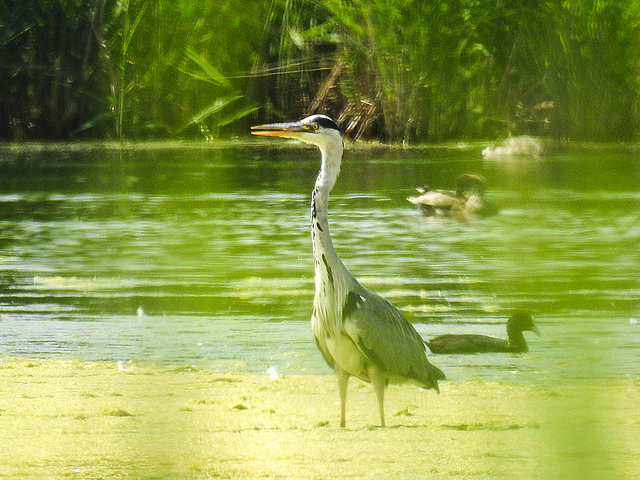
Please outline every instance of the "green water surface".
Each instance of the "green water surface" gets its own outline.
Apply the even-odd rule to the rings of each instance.
[[[308,213],[310,194],[319,166],[319,153],[312,148],[281,143],[233,145],[37,145],[0,147],[0,326],[0,354],[162,364],[198,364],[212,369],[263,372],[271,365],[286,373],[329,373],[315,346],[309,324],[314,284]],[[428,149],[347,148],[341,174],[330,201],[330,220],[334,243],[347,268],[367,287],[381,294],[405,313],[425,338],[442,333],[480,333],[505,337],[504,322],[512,309],[521,308],[532,312],[544,337],[529,335],[530,353],[513,355],[432,356],[451,380],[480,377],[500,380],[554,382],[562,379],[639,377],[640,373],[640,282],[639,275],[640,219],[640,149],[627,146],[569,146],[537,159],[482,160],[482,146]],[[417,185],[452,189],[456,177],[463,172],[481,173],[487,180],[487,196],[501,208],[497,216],[469,223],[424,218],[406,199]]]

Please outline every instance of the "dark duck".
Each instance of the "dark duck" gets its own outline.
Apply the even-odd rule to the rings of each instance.
[[[485,181],[481,176],[474,174],[463,174],[456,179],[456,191],[442,190],[426,190],[422,188],[416,188],[420,196],[407,198],[407,200],[417,206],[424,215],[431,217],[453,218],[459,220],[468,220],[485,217],[497,213],[496,207],[484,199]]]
[[[521,353],[528,351],[528,346],[522,331],[531,331],[540,336],[540,332],[535,324],[533,319],[529,313],[522,311],[516,311],[508,320],[506,326],[508,340],[483,335],[471,334],[448,334],[439,336],[425,342],[433,354],[463,354],[500,352]]]

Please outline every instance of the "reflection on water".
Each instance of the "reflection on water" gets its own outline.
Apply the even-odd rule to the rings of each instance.
[[[313,294],[313,265],[307,225],[309,194],[319,167],[314,149],[156,147],[119,150],[105,147],[0,149],[0,295],[1,354],[47,357],[57,355],[93,360],[199,364],[210,368],[264,372],[269,364],[286,373],[329,372],[313,342],[308,322]],[[480,377],[513,381],[534,378],[542,382],[589,377],[638,377],[640,373],[640,281],[638,276],[640,233],[640,163],[636,152],[621,148],[584,149],[534,160],[483,161],[479,148],[396,152],[348,152],[329,208],[336,250],[355,276],[403,310],[423,336],[467,332],[506,337],[504,322],[513,308],[531,310],[544,336],[528,336],[531,352],[521,355],[432,356],[451,380]],[[502,208],[498,216],[468,224],[424,218],[405,200],[415,186],[450,187],[458,175],[469,170],[487,177],[488,197]]]

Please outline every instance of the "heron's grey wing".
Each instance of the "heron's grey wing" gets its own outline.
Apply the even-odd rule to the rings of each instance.
[[[426,350],[422,338],[406,318],[394,307],[382,297],[358,285],[352,290],[348,292],[343,309],[342,316],[345,331],[366,357],[379,368],[386,372],[389,376],[400,376],[418,381],[426,386],[437,388],[437,379],[443,379],[445,374],[429,363],[426,357]]]

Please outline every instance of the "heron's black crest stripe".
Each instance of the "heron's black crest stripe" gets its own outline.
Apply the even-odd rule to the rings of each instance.
[[[334,280],[331,267],[328,264],[325,254],[322,254],[322,260],[325,266],[327,273],[327,275],[332,286],[333,288],[334,284]]]
[[[330,129],[334,129],[338,131],[340,131],[340,130],[337,124],[330,118],[324,115],[317,115],[312,118],[312,122],[313,122],[324,128]]]
[[[359,308],[363,301],[361,296],[352,291],[349,291],[346,298],[342,313],[342,318],[343,322],[355,312]]]

